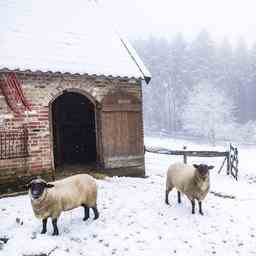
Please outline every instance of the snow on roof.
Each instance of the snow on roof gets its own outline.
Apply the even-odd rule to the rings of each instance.
[[[127,50],[130,54],[130,55],[136,63],[136,64],[140,70],[143,75],[146,82],[147,82],[148,84],[151,79],[151,75],[147,68],[146,68],[138,54],[137,54],[135,50],[129,42],[124,38],[119,37],[125,46]]]
[[[141,78],[147,81],[150,79],[150,74],[131,46],[125,41],[120,38],[112,29],[105,14],[93,1],[85,0],[78,0],[74,1],[66,0],[6,0],[0,2],[0,16],[2,21],[0,24],[0,69],[7,68],[12,70],[17,69],[21,70],[63,72],[120,77],[128,77]]]

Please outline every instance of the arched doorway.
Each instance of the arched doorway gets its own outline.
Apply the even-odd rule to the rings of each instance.
[[[96,142],[95,105],[85,96],[76,92],[65,92],[55,99],[52,104],[52,124],[53,142],[54,164],[56,168],[63,167],[70,165],[92,164],[96,162]]]

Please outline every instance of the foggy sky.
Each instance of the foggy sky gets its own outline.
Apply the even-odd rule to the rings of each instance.
[[[256,40],[256,0],[99,0],[99,2],[104,9],[106,9],[120,32],[131,38],[142,38],[151,35],[161,35],[169,37],[178,32],[182,32],[187,39],[192,39],[200,31],[205,28],[209,31],[213,39],[217,41],[223,39],[226,35],[234,44],[240,37],[244,37],[249,44]]]

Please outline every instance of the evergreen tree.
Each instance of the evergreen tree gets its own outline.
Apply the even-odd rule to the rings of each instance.
[[[145,41],[136,41],[135,46],[138,52],[149,69],[152,75],[152,79],[149,85],[143,85],[144,99],[144,116],[145,126],[149,129],[157,130],[166,129],[168,120],[166,117],[167,113],[167,109],[165,105],[165,101],[166,89],[164,85],[168,78],[169,67],[168,64],[169,44],[167,40],[160,38],[156,38],[152,37]]]
[[[196,39],[192,42],[190,47],[189,62],[190,75],[191,83],[193,84],[197,84],[202,81],[206,79],[209,81],[213,81],[215,77],[215,67],[216,61],[215,50],[215,46],[208,33],[205,29],[199,33],[199,34]]]
[[[247,122],[249,120],[248,115],[249,107],[248,103],[249,85],[250,81],[249,58],[249,52],[246,44],[242,37],[239,41],[238,46],[235,50],[234,52],[233,71],[233,81],[234,81],[232,89],[235,97],[235,101],[237,102],[238,110],[238,120],[243,123]]]
[[[232,70],[233,64],[233,50],[231,44],[226,37],[222,42],[221,41],[220,47],[217,48],[216,53],[216,71],[215,84],[220,88],[224,90],[225,92],[230,94],[233,99],[234,95],[231,94],[230,88],[232,88],[233,82],[233,68]]]
[[[169,124],[169,131],[176,131],[179,127],[180,120],[179,115],[180,110],[184,100],[186,93],[188,84],[187,56],[188,58],[187,51],[187,44],[183,38],[182,34],[178,34],[171,43],[170,48],[170,58],[168,71],[168,79],[166,82],[168,102],[169,116],[168,114]]]
[[[249,80],[247,92],[248,114],[248,119],[251,120],[256,120],[256,110],[255,105],[256,87],[256,42],[252,47],[250,51],[249,58]]]

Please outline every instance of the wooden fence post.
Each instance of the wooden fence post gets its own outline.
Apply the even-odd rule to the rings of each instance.
[[[231,174],[230,173],[230,152],[229,152],[226,158],[227,158],[227,175]]]
[[[229,147],[229,152],[227,154],[227,175],[231,174],[230,173],[230,169],[231,165],[230,167],[231,153],[231,143]]]
[[[187,156],[185,152],[184,152],[183,159],[184,164],[187,164]],[[184,146],[183,149],[185,151],[187,148],[188,147]]]

